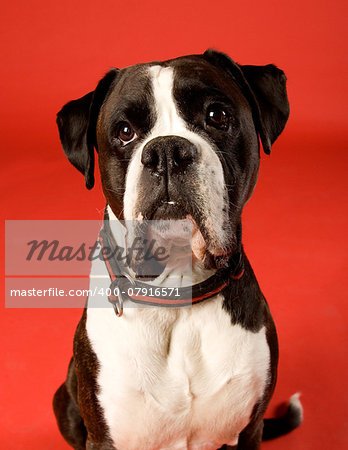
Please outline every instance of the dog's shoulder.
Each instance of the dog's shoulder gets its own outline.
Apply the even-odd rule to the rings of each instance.
[[[241,278],[229,284],[223,292],[224,296],[223,308],[227,311],[231,318],[231,323],[240,325],[247,330],[254,332],[258,332],[262,327],[266,326],[266,328],[271,327],[273,323],[268,305],[258,283],[253,270],[244,252],[243,253],[244,274]]]

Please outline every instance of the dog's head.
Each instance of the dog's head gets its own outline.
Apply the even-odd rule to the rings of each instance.
[[[87,188],[91,189],[94,184],[94,147],[97,151],[103,189],[108,204],[119,218],[128,220],[159,219],[188,219],[193,223],[195,254],[212,268],[219,260],[228,259],[238,244],[237,233],[243,207],[251,196],[257,180],[259,165],[259,137],[265,153],[270,153],[271,146],[285,126],[289,113],[289,106],[286,91],[286,78],[283,72],[272,65],[261,66],[239,65],[224,54],[209,49],[202,55],[186,56],[163,62],[153,62],[109,71],[93,91],[78,100],[71,101],[58,113],[57,122],[64,151],[71,163],[84,174]]]

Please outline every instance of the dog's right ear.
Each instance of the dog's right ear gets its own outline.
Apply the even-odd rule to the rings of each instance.
[[[79,99],[71,101],[64,106],[57,114],[57,123],[61,142],[64,151],[69,160],[85,177],[86,188],[91,189],[94,185],[94,148],[97,148],[96,137],[96,126],[100,110],[106,98],[111,86],[119,73],[119,69],[111,69],[98,84],[95,90],[91,92]]]

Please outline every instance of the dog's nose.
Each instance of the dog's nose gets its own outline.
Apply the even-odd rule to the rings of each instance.
[[[178,136],[160,136],[153,139],[146,144],[142,152],[141,161],[144,166],[149,169],[155,174],[161,176],[165,174],[171,175],[178,174],[184,174],[188,167],[196,162],[198,158],[198,150],[196,146],[185,138]]]

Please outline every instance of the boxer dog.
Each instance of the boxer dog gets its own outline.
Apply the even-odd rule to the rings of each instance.
[[[273,65],[258,66],[237,64],[225,54],[209,49],[204,54],[181,57],[162,62],[157,61],[109,71],[93,91],[81,98],[67,103],[58,114],[57,121],[63,149],[70,162],[84,175],[86,187],[90,190],[94,184],[94,149],[97,150],[102,185],[107,204],[105,220],[185,220],[192,224],[192,304],[186,308],[187,300],[142,297],[128,298],[128,302],[138,301],[138,307],[124,310],[120,298],[112,298],[114,308],[110,308],[107,296],[101,299],[105,307],[93,308],[88,301],[75,335],[73,355],[66,380],[54,395],[54,409],[60,431],[68,443],[76,449],[100,450],[207,449],[231,448],[241,450],[259,449],[262,440],[279,436],[297,427],[302,421],[302,408],[297,394],[291,397],[285,415],[272,419],[262,419],[276,384],[278,356],[277,334],[269,309],[242,246],[241,214],[255,187],[260,163],[260,144],[267,155],[287,122],[289,111],[284,72]],[[109,264],[101,261],[91,264],[99,264],[109,282],[114,279],[111,259]],[[115,238],[109,224],[104,227],[103,241]],[[160,286],[167,285],[163,277]],[[156,306],[148,308],[146,302]]]

